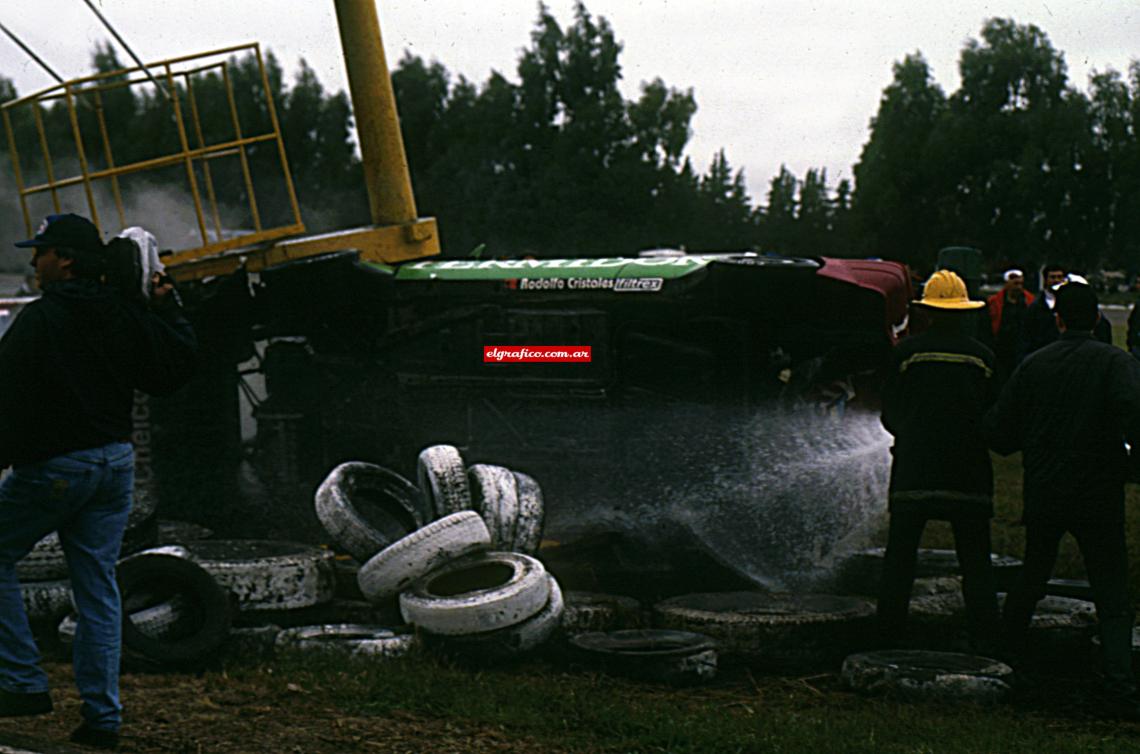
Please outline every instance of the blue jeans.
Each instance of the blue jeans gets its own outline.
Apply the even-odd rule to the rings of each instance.
[[[40,657],[30,629],[14,566],[46,534],[58,530],[67,565],[79,618],[73,650],[74,674],[82,702],[82,716],[91,727],[117,731],[122,720],[119,697],[119,668],[121,649],[121,604],[114,572],[130,508],[133,485],[133,447],[126,443],[112,443],[101,447],[69,453],[42,462],[15,467],[0,485],[0,689],[22,693],[47,692],[49,679],[39,666]]]

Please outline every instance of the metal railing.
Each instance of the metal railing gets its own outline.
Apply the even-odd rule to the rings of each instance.
[[[254,43],[159,61],[143,67],[126,68],[67,81],[39,92],[5,103],[1,108],[22,214],[30,236],[34,226],[29,201],[47,193],[55,212],[65,211],[60,190],[82,185],[89,216],[100,230],[104,231],[96,189],[108,184],[120,228],[129,224],[148,225],[153,218],[130,218],[121,184],[122,177],[184,164],[185,186],[193,206],[199,245],[180,250],[167,260],[169,265],[192,260],[232,249],[260,244],[304,231],[266,68],[258,45]],[[155,86],[146,69],[160,71],[171,96],[149,102],[150,106],[169,108],[168,115],[177,129],[178,150],[120,165],[116,164],[104,103],[105,94],[123,88]],[[289,208],[289,219],[266,227],[254,188],[254,167],[249,148],[262,143],[274,143]],[[236,55],[244,52],[255,56],[269,129],[249,135],[244,132],[230,70]],[[203,128],[200,105],[195,90],[195,78],[210,75],[223,86],[231,131],[227,138],[208,140]],[[58,144],[52,144],[45,121],[45,107],[53,114],[61,102],[66,109],[71,142],[67,147],[78,163],[78,174],[57,175]],[[39,155],[37,160],[21,160],[19,137],[28,135],[13,128],[13,117],[30,108]],[[236,199],[219,191],[210,162],[227,157],[239,158],[241,182],[221,187],[239,195]],[[251,229],[234,232],[223,228],[222,205],[229,207],[244,206]],[[85,145],[92,137],[90,116],[80,117],[80,111],[93,112],[100,149],[91,157]],[[29,185],[25,184],[24,166],[37,162],[45,180]],[[166,247],[170,240],[159,239]]]

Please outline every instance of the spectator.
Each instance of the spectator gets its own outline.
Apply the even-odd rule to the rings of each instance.
[[[1003,273],[1004,287],[987,299],[987,304],[996,361],[995,379],[998,388],[1004,383],[1027,351],[1025,340],[1027,312],[1034,301],[1034,295],[1024,290],[1024,275],[1020,269],[1008,269]]]
[[[12,472],[0,484],[0,717],[50,713],[52,704],[17,582],[15,566],[44,535],[56,530],[66,558],[78,618],[73,660],[83,723],[72,733],[71,741],[108,750],[117,746],[121,714],[118,679],[121,648],[121,605],[114,574],[131,502],[133,484],[132,411],[135,388],[154,394],[171,392],[188,379],[194,366],[194,334],[172,300],[172,285],[155,279],[150,309],[103,284],[106,258],[98,230],[87,218],[69,214],[48,216],[34,238],[16,245],[34,249],[32,264],[44,296],[24,309],[0,341],[0,469],[12,465]]]
[[[1007,598],[1004,615],[1004,639],[1015,653],[1022,647],[1037,602],[1041,599],[1056,559],[1060,539],[1068,531],[1076,538],[1093,591],[1102,645],[1105,696],[1112,712],[1135,720],[1140,718],[1131,664],[1132,604],[1128,594],[1128,563],[1125,545],[1123,485],[1131,467],[1124,440],[1140,448],[1140,364],[1121,350],[1097,341],[1091,335],[1098,317],[1098,298],[1089,286],[1073,281],[1057,289],[1055,309],[1061,334],[1059,340],[1026,358],[1005,386],[995,407],[986,416],[986,430],[992,449],[1002,454],[1023,452],[1025,546],[1023,577]]]

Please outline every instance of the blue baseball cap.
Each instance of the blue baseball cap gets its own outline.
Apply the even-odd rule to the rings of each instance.
[[[103,244],[98,229],[90,220],[74,213],[56,214],[47,216],[38,228],[35,236],[31,239],[15,243],[16,247],[24,248],[47,247],[66,247],[81,252],[98,252],[102,250]]]

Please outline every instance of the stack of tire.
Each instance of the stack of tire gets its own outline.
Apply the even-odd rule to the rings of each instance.
[[[282,628],[344,618],[346,609],[334,599],[335,572],[332,552],[303,544],[272,540],[210,539],[213,532],[191,524],[162,521],[157,528],[157,539],[164,544],[125,556],[117,565],[117,575],[124,608],[123,644],[134,667],[165,666],[195,666],[217,658],[227,646],[244,655],[268,653]],[[75,634],[75,618],[68,618],[59,625],[59,637],[66,643]],[[372,614],[371,606],[361,602],[369,618]]]
[[[356,577],[361,594],[382,613],[397,605],[401,617],[412,626],[425,645],[455,657],[477,661],[500,660],[519,656],[542,646],[557,630],[563,610],[562,589],[534,555],[541,543],[545,507],[539,485],[526,474],[498,466],[479,464],[466,468],[458,449],[449,445],[433,445],[420,452],[417,464],[418,493],[408,491],[410,484],[391,471],[371,464],[351,461],[334,469],[318,489],[315,501],[317,515],[336,544],[362,563]]]

